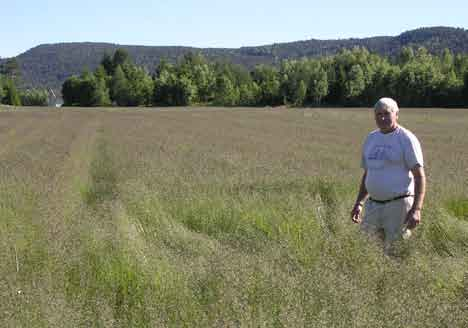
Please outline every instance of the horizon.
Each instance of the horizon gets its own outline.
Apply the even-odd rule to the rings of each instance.
[[[83,0],[78,4],[68,4],[53,0],[47,0],[41,3],[27,2],[27,4],[10,2],[4,5],[1,16],[4,26],[15,26],[20,22],[24,23],[21,29],[0,29],[0,38],[3,42],[0,51],[0,58],[8,58],[15,57],[39,45],[47,44],[88,42],[135,46],[153,46],[157,47],[174,46],[200,48],[225,48],[232,49],[309,40],[313,39],[320,40],[358,39],[387,36],[394,37],[413,29],[436,27],[468,28],[464,14],[468,8],[468,4],[461,1],[448,0],[443,3],[425,2],[420,5],[397,0],[390,5],[378,8],[369,0],[361,1],[352,5],[341,1],[332,0],[325,4],[312,4],[304,0],[285,3],[278,1],[264,1],[249,2],[241,0],[233,4],[218,3],[211,0],[164,2],[157,4],[144,0],[135,0],[131,5],[122,0],[94,2]],[[48,18],[36,13],[42,12],[47,9]],[[391,24],[387,23],[388,17],[393,18]]]
[[[238,49],[243,47],[247,47],[266,46],[274,44],[279,44],[315,40],[325,41],[334,40],[361,39],[381,37],[397,37],[403,33],[420,29],[441,28],[448,28],[468,30],[462,27],[454,26],[423,26],[408,30],[402,31],[395,35],[372,35],[360,37],[352,37],[329,39],[331,38],[313,38],[301,40],[294,40],[264,44],[253,45],[236,47],[200,47],[188,45],[183,45],[175,44],[169,45],[129,44],[125,44],[103,41],[65,41],[51,42],[38,44],[20,53],[15,56],[6,57],[0,56],[0,59],[3,59],[16,57],[33,49],[40,46],[48,45],[67,44],[77,43],[110,44],[119,46],[138,47],[184,47],[198,49]]]

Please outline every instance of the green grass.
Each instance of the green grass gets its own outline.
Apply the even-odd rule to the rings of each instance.
[[[359,183],[359,145],[370,126],[365,112],[328,109],[307,117],[299,111],[191,111],[179,112],[123,111],[17,112],[22,123],[37,127],[19,142],[6,146],[2,155],[0,205],[0,322],[7,327],[415,327],[466,327],[468,323],[468,222],[465,218],[464,197],[466,186],[453,174],[463,172],[467,157],[458,158],[457,164],[449,162],[452,151],[467,146],[463,136],[454,134],[450,151],[440,155],[440,145],[447,129],[468,118],[446,110],[440,134],[426,125],[418,126],[417,112],[408,117],[421,135],[428,165],[428,192],[421,225],[410,240],[397,242],[390,257],[383,254],[381,241],[362,234],[348,217]],[[441,114],[427,109],[424,115],[435,122]],[[15,126],[15,117],[7,117],[0,124]],[[13,133],[0,131],[0,140]],[[47,144],[48,152],[41,151],[43,143]]]
[[[447,202],[447,208],[453,216],[463,220],[468,221],[468,199],[452,199]]]

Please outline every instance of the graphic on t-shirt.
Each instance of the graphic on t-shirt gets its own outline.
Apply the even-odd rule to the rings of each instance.
[[[368,160],[385,160],[389,159],[389,157],[392,147],[391,145],[375,145],[370,151],[368,156]]]

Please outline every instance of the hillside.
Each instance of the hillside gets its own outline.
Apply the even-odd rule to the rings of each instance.
[[[448,27],[431,27],[418,29],[405,32],[395,37],[385,36],[356,39],[321,40],[313,39],[308,40],[251,47],[243,47],[234,49],[220,48],[200,48],[173,46],[144,46],[122,45],[106,43],[64,43],[39,45],[16,57],[21,67],[23,79],[25,86],[44,86],[59,90],[64,80],[74,74],[79,74],[84,69],[94,70],[105,52],[111,53],[118,48],[126,49],[137,65],[144,66],[149,72],[153,71],[161,58],[165,58],[172,62],[187,52],[199,52],[211,60],[226,60],[250,68],[260,64],[273,64],[287,58],[315,57],[335,54],[342,48],[364,47],[379,54],[392,57],[399,53],[400,49],[404,46],[425,47],[432,53],[438,53],[446,47],[456,53],[468,53],[468,30]]]

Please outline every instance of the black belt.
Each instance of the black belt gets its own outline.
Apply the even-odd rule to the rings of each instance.
[[[413,195],[409,195],[409,194],[407,195],[401,195],[390,199],[384,200],[380,200],[374,199],[371,197],[369,197],[369,201],[370,200],[377,203],[383,204],[400,199],[409,197],[413,197]]]

